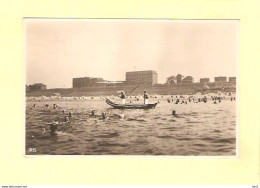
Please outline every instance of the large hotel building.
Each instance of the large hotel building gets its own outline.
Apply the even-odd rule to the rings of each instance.
[[[84,77],[83,77],[79,78],[73,78],[73,88],[77,88],[90,87],[96,86],[98,82],[102,82],[105,81],[101,78]]]
[[[152,86],[158,83],[158,75],[155,71],[149,70],[147,71],[140,71],[126,72],[126,84],[131,85],[141,84],[147,86]]]

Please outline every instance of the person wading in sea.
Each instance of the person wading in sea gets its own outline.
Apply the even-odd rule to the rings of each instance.
[[[126,96],[125,96],[124,92],[121,92],[120,96],[119,97],[121,98],[123,106],[124,105],[125,105],[126,102],[125,101]]]
[[[149,98],[147,93],[148,92],[144,91],[144,104],[148,104],[148,98]]]

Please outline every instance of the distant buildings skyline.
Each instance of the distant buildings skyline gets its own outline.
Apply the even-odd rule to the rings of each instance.
[[[164,83],[158,83],[158,75],[156,71],[152,70],[148,70],[144,71],[136,71],[126,72],[125,75],[125,80],[117,81],[106,80],[102,78],[98,77],[82,77],[72,78],[72,88],[94,87],[99,86],[125,86],[130,85],[141,84],[145,86],[154,86],[162,84],[174,85],[177,84],[194,84],[199,83],[204,85],[208,83],[236,82],[236,77],[219,76],[215,77],[214,76],[214,81],[210,82],[210,78],[200,78],[199,82],[194,82],[194,78],[191,76],[185,76],[181,74],[177,74],[176,76],[172,76],[168,77]],[[40,83],[34,83],[36,84],[26,86],[27,91],[28,90],[39,90],[46,89],[47,85]]]
[[[226,77],[226,81],[232,82],[236,82],[236,76],[217,76],[213,77],[209,77],[211,78],[206,77],[198,78],[199,79],[194,79],[194,77],[192,77],[193,79],[193,83],[200,83],[215,82],[215,78],[218,77]],[[123,80],[106,80],[102,78],[100,79],[103,79],[98,81],[101,83],[115,83],[126,82],[122,79]],[[70,78],[72,79],[71,83],[72,83],[70,87],[65,87],[61,85],[57,87],[50,87],[48,86],[48,89],[63,88],[73,88],[73,79],[75,78]],[[31,82],[30,84],[26,83],[27,86],[36,84],[40,84],[42,83],[48,85],[46,82],[42,81],[38,82]],[[175,81],[176,80],[176,76],[170,76],[166,78],[164,82],[158,82],[158,84],[163,84],[167,83],[168,78],[170,78],[175,77]],[[88,77],[89,78],[101,78],[99,77],[95,77],[83,76],[81,77],[74,77],[77,78],[84,78]],[[208,80],[210,81],[207,81]],[[177,81],[176,82],[177,84]]]
[[[165,82],[161,83],[158,83],[158,74],[156,71],[152,70],[143,70],[141,71],[129,71],[125,73],[125,80],[116,81],[104,80],[103,78],[93,77],[83,77],[73,78],[73,88],[88,87],[95,86],[99,86],[112,85],[116,86],[123,85],[129,85],[140,84],[148,86],[153,86],[157,84],[191,84],[196,83],[205,84],[210,83],[210,78],[200,78],[199,82],[195,82],[193,77],[189,75],[185,76],[181,74],[177,74],[176,76],[171,76],[167,78],[166,78]],[[236,77],[218,76],[217,75],[211,83],[226,82],[236,82]],[[228,80],[226,79],[229,78]]]
[[[116,80],[103,79],[103,78],[99,76],[95,77],[96,76],[79,76],[81,77],[76,77],[70,78],[72,79],[71,83],[70,81],[71,85],[72,86],[66,87],[63,85],[61,85],[57,87],[47,87],[50,88],[69,88],[73,87],[73,79],[76,78],[87,78],[85,77],[94,78],[101,78],[105,82],[124,82],[126,78],[126,76],[125,75],[122,79]],[[229,81],[230,77],[233,82],[236,81],[236,76],[230,75],[226,76],[220,75],[211,77],[207,77],[203,76],[200,78],[196,78],[191,75],[194,83],[201,83],[201,79],[208,79],[212,82],[216,80],[214,79],[217,77],[226,77],[226,81]],[[175,77],[176,79],[176,76],[173,76],[173,74],[169,76],[165,78],[165,79],[163,82],[159,82],[159,80],[157,80],[158,85],[159,84],[163,84],[167,83],[167,79],[171,77]],[[26,85],[31,85],[39,83],[46,83],[45,81],[36,81],[38,82],[34,82],[26,83]],[[141,72],[146,70],[142,70],[141,71],[137,71],[137,72]],[[136,72],[134,71],[127,71],[130,72]],[[100,80],[98,81],[102,82],[102,80]],[[161,75],[159,74],[157,73],[157,75]],[[205,84],[207,81],[205,82],[204,80]],[[45,84],[47,85],[49,84]],[[177,84],[177,81],[176,82]]]

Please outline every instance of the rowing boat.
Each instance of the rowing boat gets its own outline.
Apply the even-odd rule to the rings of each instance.
[[[121,104],[117,104],[108,99],[106,99],[106,103],[116,109],[151,109],[156,107],[157,103],[151,104],[124,104],[126,105]]]

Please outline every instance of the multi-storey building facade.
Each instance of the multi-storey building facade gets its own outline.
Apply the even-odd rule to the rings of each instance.
[[[229,82],[236,82],[236,77],[229,77]]]
[[[215,77],[215,82],[227,82],[227,77],[223,76],[218,76],[220,77]]]
[[[192,84],[194,80],[195,79],[191,76],[186,76],[182,81],[181,83],[184,84]]]
[[[200,78],[200,82],[201,84],[205,84],[210,82],[210,79],[208,78]]]
[[[98,82],[100,82],[105,81],[101,78],[97,78],[87,77],[83,77],[79,78],[73,78],[73,88],[77,88],[90,87],[96,86]]]
[[[152,86],[158,83],[158,76],[156,72],[151,70],[147,70],[149,71],[140,71],[126,72],[126,84],[131,85],[137,84],[141,84],[149,86]]]

